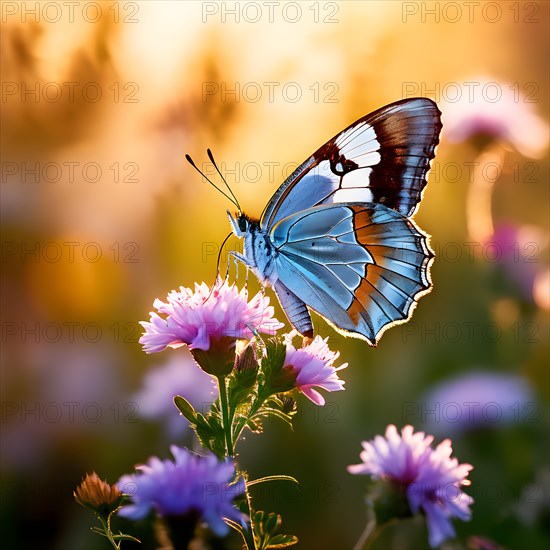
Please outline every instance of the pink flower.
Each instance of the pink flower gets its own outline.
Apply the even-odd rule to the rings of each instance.
[[[239,291],[234,284],[230,286],[218,279],[212,291],[205,283],[195,285],[195,291],[181,286],[179,291],[172,291],[168,294],[167,304],[156,298],[154,306],[163,317],[154,312],[150,313],[150,322],[140,322],[146,330],[140,339],[146,353],[153,353],[162,351],[168,347],[176,348],[186,345],[192,350],[196,349],[206,351],[210,349],[212,340],[227,338],[234,340],[252,338],[254,331],[272,335],[284,325],[273,317],[274,309],[269,305],[269,299],[259,292],[249,303],[246,289]]]
[[[364,451],[359,455],[363,463],[347,467],[351,474],[365,474],[377,479],[385,479],[400,486],[405,490],[410,509],[413,514],[421,512],[425,513],[429,536],[429,542],[432,547],[438,547],[445,539],[455,537],[455,532],[451,522],[452,516],[467,522],[472,517],[469,507],[474,500],[462,491],[461,486],[470,484],[466,478],[473,467],[469,464],[458,464],[457,458],[451,458],[452,450],[449,438],[440,443],[436,448],[432,448],[433,436],[427,436],[422,432],[414,433],[414,428],[408,425],[403,428],[400,436],[394,425],[389,425],[386,430],[385,437],[377,436],[371,441],[362,442]]]
[[[508,83],[482,78],[464,82],[464,91],[458,100],[445,100],[442,105],[444,128],[445,134],[451,142],[462,142],[470,139],[486,142],[497,140],[512,146],[527,157],[538,158],[542,156],[548,145],[548,124],[536,114],[533,104],[524,94]]]
[[[325,405],[325,399],[315,388],[320,388],[330,391],[344,390],[344,381],[338,378],[337,371],[347,367],[347,363],[339,367],[334,367],[333,363],[339,357],[339,352],[332,352],[326,343],[328,339],[324,340],[318,336],[307,346],[297,349],[292,346],[292,339],[297,334],[294,330],[286,338],[286,355],[284,367],[292,370],[296,376],[295,386],[308,398],[317,405]]]
[[[234,366],[236,341],[240,339],[250,339],[256,331],[272,335],[284,325],[273,317],[274,309],[269,305],[269,299],[259,292],[249,303],[246,289],[240,291],[233,285],[229,286],[218,278],[211,290],[204,284],[195,286],[195,293],[191,289],[180,287],[180,292],[174,291],[169,293],[167,303],[155,299],[154,305],[160,313],[167,317],[162,317],[155,312],[151,312],[150,322],[140,322],[146,331],[139,340],[147,354],[162,351],[167,347],[176,348],[187,345],[198,365],[206,372],[217,377],[224,376],[230,373]]]

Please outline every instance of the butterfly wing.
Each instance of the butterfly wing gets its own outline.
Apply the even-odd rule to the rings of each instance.
[[[294,171],[281,186],[268,203],[261,220],[261,226],[268,231],[279,221],[290,215],[319,205],[337,203],[380,203],[397,211],[406,217],[411,216],[420,200],[425,185],[430,162],[434,157],[441,129],[440,111],[432,100],[425,98],[413,98],[399,101],[381,108],[358,120],[329,141]]]
[[[299,330],[304,326],[304,309],[301,302],[316,311],[342,332],[365,339],[375,346],[383,331],[393,324],[407,320],[412,313],[418,297],[430,289],[429,265],[433,256],[427,245],[426,237],[413,222],[392,209],[380,204],[359,204],[349,203],[317,206],[286,217],[273,227],[270,237],[278,253],[276,258],[279,283],[296,298],[293,303],[289,296],[281,297],[276,285],[274,287],[292,324]],[[296,321],[292,316],[293,310],[299,317]]]

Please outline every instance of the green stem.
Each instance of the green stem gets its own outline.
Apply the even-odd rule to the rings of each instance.
[[[375,534],[376,530],[376,519],[372,517],[367,523],[363,532],[353,548],[353,550],[364,550],[365,546],[371,537]]]
[[[223,426],[225,435],[227,455],[233,457],[234,453],[232,433],[232,429],[230,419],[229,406],[227,392],[226,381],[225,377],[221,376],[217,377],[218,381],[220,401],[220,405],[222,410]]]
[[[375,513],[372,509],[368,509],[368,519],[367,524],[357,543],[354,545],[353,550],[369,550],[375,541],[387,527],[397,521],[395,517],[380,524],[377,521]]]
[[[120,543],[117,543],[113,538],[110,526],[110,514],[108,517],[106,522],[102,516],[98,514],[97,517],[99,518],[103,528],[105,532],[106,537],[109,541],[115,550],[120,550]]]
[[[248,511],[250,519],[250,536],[246,537],[249,539],[246,543],[250,550],[256,550],[256,540],[254,534],[254,530],[253,511],[251,503],[251,499],[250,494],[248,488],[248,483],[245,483],[245,493],[248,507]]]

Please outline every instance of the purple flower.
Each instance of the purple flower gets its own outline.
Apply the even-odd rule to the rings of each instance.
[[[384,479],[398,485],[405,491],[411,512],[415,514],[423,512],[426,517],[430,545],[435,548],[448,538],[455,537],[455,532],[451,522],[453,516],[467,522],[472,516],[469,507],[474,500],[460,489],[464,485],[468,485],[469,481],[465,479],[472,468],[471,464],[458,464],[457,458],[451,458],[452,449],[450,440],[446,439],[434,449],[431,445],[434,438],[421,432],[414,433],[414,428],[408,425],[403,428],[400,436],[395,425],[388,425],[385,436],[377,436],[371,441],[366,441],[362,443],[364,449],[360,455],[362,464],[348,466],[348,471],[353,474],[365,474],[377,479]]]
[[[540,250],[548,244],[548,236],[542,228],[530,225],[521,226],[510,223],[502,223],[496,227],[493,234],[483,246],[486,253],[486,259],[496,262],[510,281],[514,284],[527,300],[534,300],[533,292],[536,280],[541,268]]]
[[[339,357],[339,352],[332,352],[327,345],[328,338],[324,340],[318,336],[307,346],[297,349],[292,346],[292,339],[297,334],[294,330],[286,338],[286,355],[284,368],[291,369],[296,376],[295,387],[314,403],[318,405],[325,405],[325,398],[314,388],[321,388],[327,391],[338,391],[344,389],[344,382],[338,376],[336,372],[347,367],[347,363],[339,367],[334,367],[333,363]]]
[[[438,433],[456,433],[479,427],[495,427],[516,422],[530,421],[535,406],[533,391],[525,379],[520,376],[479,370],[459,375],[434,387],[422,401],[422,415],[426,417],[431,429]]]
[[[218,395],[212,377],[197,367],[191,356],[184,354],[171,355],[165,364],[149,371],[145,375],[142,389],[132,398],[137,402],[140,415],[146,418],[165,421],[168,434],[174,437],[182,435],[189,428],[172,401],[175,395],[183,395],[197,411],[204,413],[209,410],[211,404]]]
[[[463,93],[458,100],[446,100],[442,106],[445,136],[452,142],[463,142],[471,139],[483,142],[497,140],[512,146],[527,157],[538,158],[543,154],[548,144],[548,124],[535,113],[532,105],[508,83],[482,78],[463,83],[467,92]]]
[[[148,464],[136,466],[138,473],[121,477],[118,483],[118,489],[132,498],[132,504],[124,506],[119,512],[120,515],[135,520],[143,519],[153,508],[160,516],[184,516],[188,514],[198,514],[219,537],[228,534],[229,527],[222,519],[226,518],[241,523],[246,519],[233,504],[234,499],[245,492],[245,481],[240,477],[237,482],[231,483],[235,476],[235,467],[232,460],[221,461],[213,454],[200,456],[174,445],[170,448],[176,462],[155,457],[150,458]]]
[[[269,299],[259,292],[249,303],[246,289],[239,292],[235,285],[230,286],[218,279],[211,290],[204,282],[200,285],[196,283],[194,292],[188,288],[180,287],[180,291],[171,291],[168,295],[167,304],[156,298],[154,306],[163,317],[154,312],[150,313],[150,322],[140,322],[146,331],[140,339],[146,353],[153,353],[162,351],[168,347],[177,348],[186,345],[192,350],[197,349],[205,351],[210,349],[212,340],[219,340],[223,338],[235,339],[251,339],[254,331],[273,335],[283,325],[274,318],[274,309],[269,305]]]

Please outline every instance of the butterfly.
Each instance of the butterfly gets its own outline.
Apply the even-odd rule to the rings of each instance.
[[[305,337],[312,338],[314,333],[310,310],[315,311],[338,331],[346,335],[360,338],[375,346],[386,329],[409,319],[419,298],[431,290],[430,267],[434,256],[427,242],[428,238],[411,219],[421,199],[442,126],[440,110],[432,100],[425,98],[409,98],[387,105],[361,118],[343,130],[314,153],[286,179],[266,205],[259,220],[243,214],[233,192],[229,190],[239,211],[234,216],[228,211],[233,233],[244,240],[243,253],[231,253],[252,270],[263,285],[273,288],[291,325]]]

